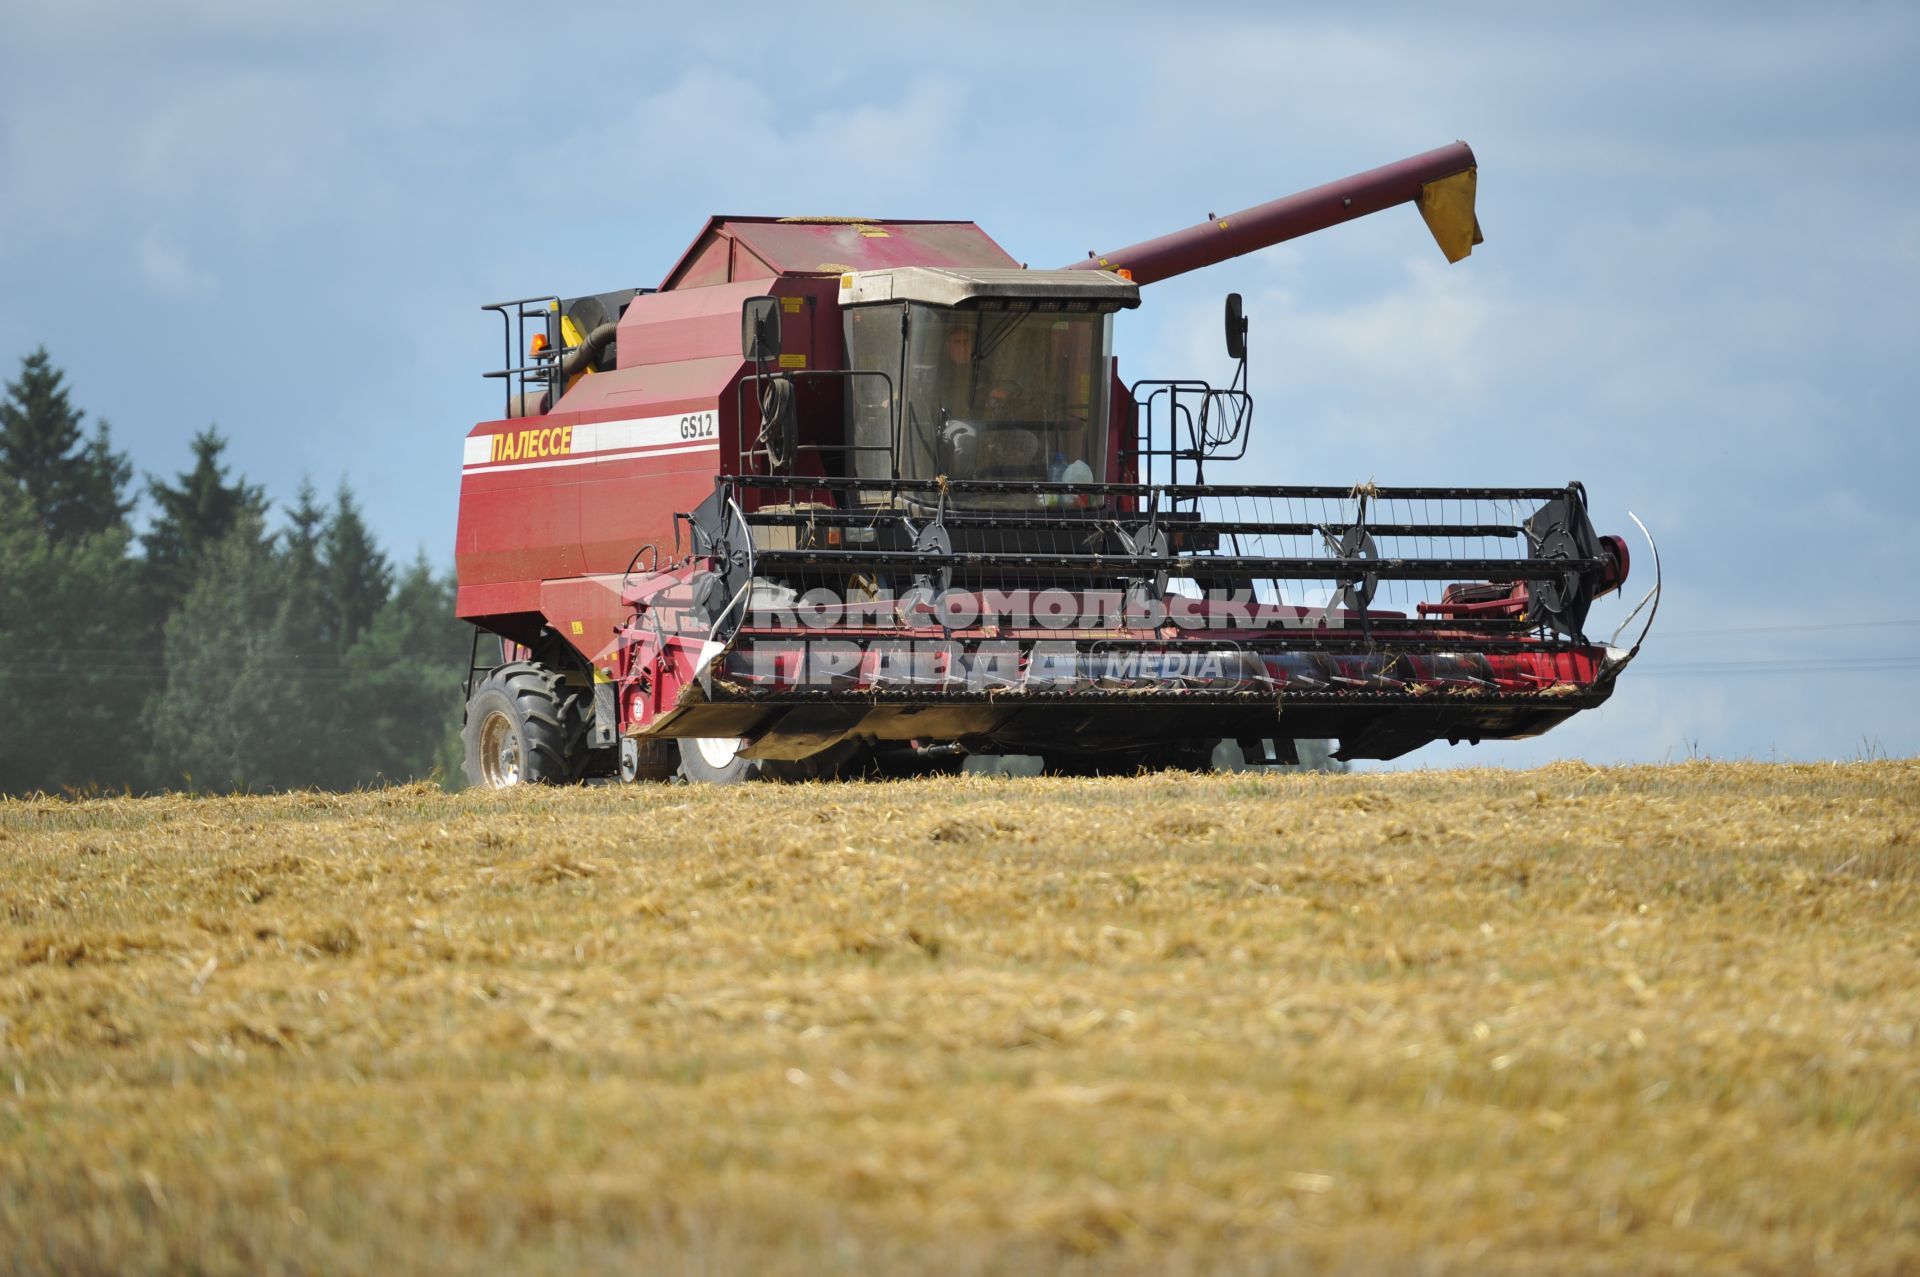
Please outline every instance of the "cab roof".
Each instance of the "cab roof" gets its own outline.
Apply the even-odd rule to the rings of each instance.
[[[1139,286],[1113,272],[1059,269],[1030,270],[1000,267],[965,269],[942,267],[912,266],[841,274],[839,301],[844,306],[903,300],[954,307],[992,308],[1015,303],[1036,303],[1042,308],[1103,312],[1139,306]]]

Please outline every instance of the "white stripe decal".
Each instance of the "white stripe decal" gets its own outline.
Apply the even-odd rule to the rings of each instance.
[[[706,443],[668,448],[658,448],[520,463],[470,467],[469,472],[476,474],[504,473],[539,468],[579,465],[714,451],[718,445],[711,443]]]
[[[464,442],[463,467],[484,473],[627,459],[641,455],[664,455],[717,449],[717,412],[710,410],[634,419],[581,423],[563,427],[535,425],[493,434],[470,436]],[[497,464],[495,460],[515,461],[514,447],[553,447],[556,432],[565,431],[565,454],[510,464]]]

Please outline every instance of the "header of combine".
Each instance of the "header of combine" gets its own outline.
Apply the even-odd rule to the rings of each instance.
[[[1287,758],[1293,737],[1339,737],[1344,757],[1391,757],[1426,742],[1531,735],[1604,700],[1632,654],[1587,641],[1588,608],[1626,579],[1625,542],[1594,533],[1580,485],[1507,489],[1219,484],[1207,473],[1246,455],[1254,407],[1245,385],[1247,325],[1236,294],[1228,299],[1225,337],[1239,370],[1226,388],[1190,379],[1122,382],[1110,353],[1112,322],[1151,283],[1401,203],[1413,203],[1450,261],[1479,244],[1473,153],[1461,143],[1054,270],[1026,270],[971,222],[715,216],[654,289],[503,302],[502,415],[467,436],[457,551],[460,616],[504,640],[503,664],[475,670],[467,717],[468,773],[478,784],[680,773],[699,779],[823,773],[903,758],[948,760],[976,750],[1042,753],[1058,768],[1190,765],[1228,738],[1260,757]]]

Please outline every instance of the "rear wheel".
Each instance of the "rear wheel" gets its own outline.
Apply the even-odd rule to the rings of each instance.
[[[495,789],[530,783],[575,783],[583,776],[589,759],[588,728],[584,694],[568,687],[562,675],[532,663],[518,662],[495,669],[472,693],[463,735],[466,779],[472,786]]]

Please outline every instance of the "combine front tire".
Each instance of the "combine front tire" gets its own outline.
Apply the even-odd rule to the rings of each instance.
[[[680,769],[688,781],[721,784],[729,784],[757,778],[761,775],[761,761],[740,757],[738,751],[744,742],[737,738],[689,738],[679,741]]]
[[[519,662],[497,668],[473,691],[463,735],[466,780],[476,787],[499,788],[528,783],[575,783],[584,775],[589,755],[586,696],[568,687],[562,675],[534,664]]]
[[[727,784],[753,780],[796,782],[823,778],[835,773],[842,762],[856,752],[852,747],[832,747],[812,757],[798,760],[752,759],[739,756],[744,740],[730,738],[686,738],[679,741],[680,772],[689,782]]]

